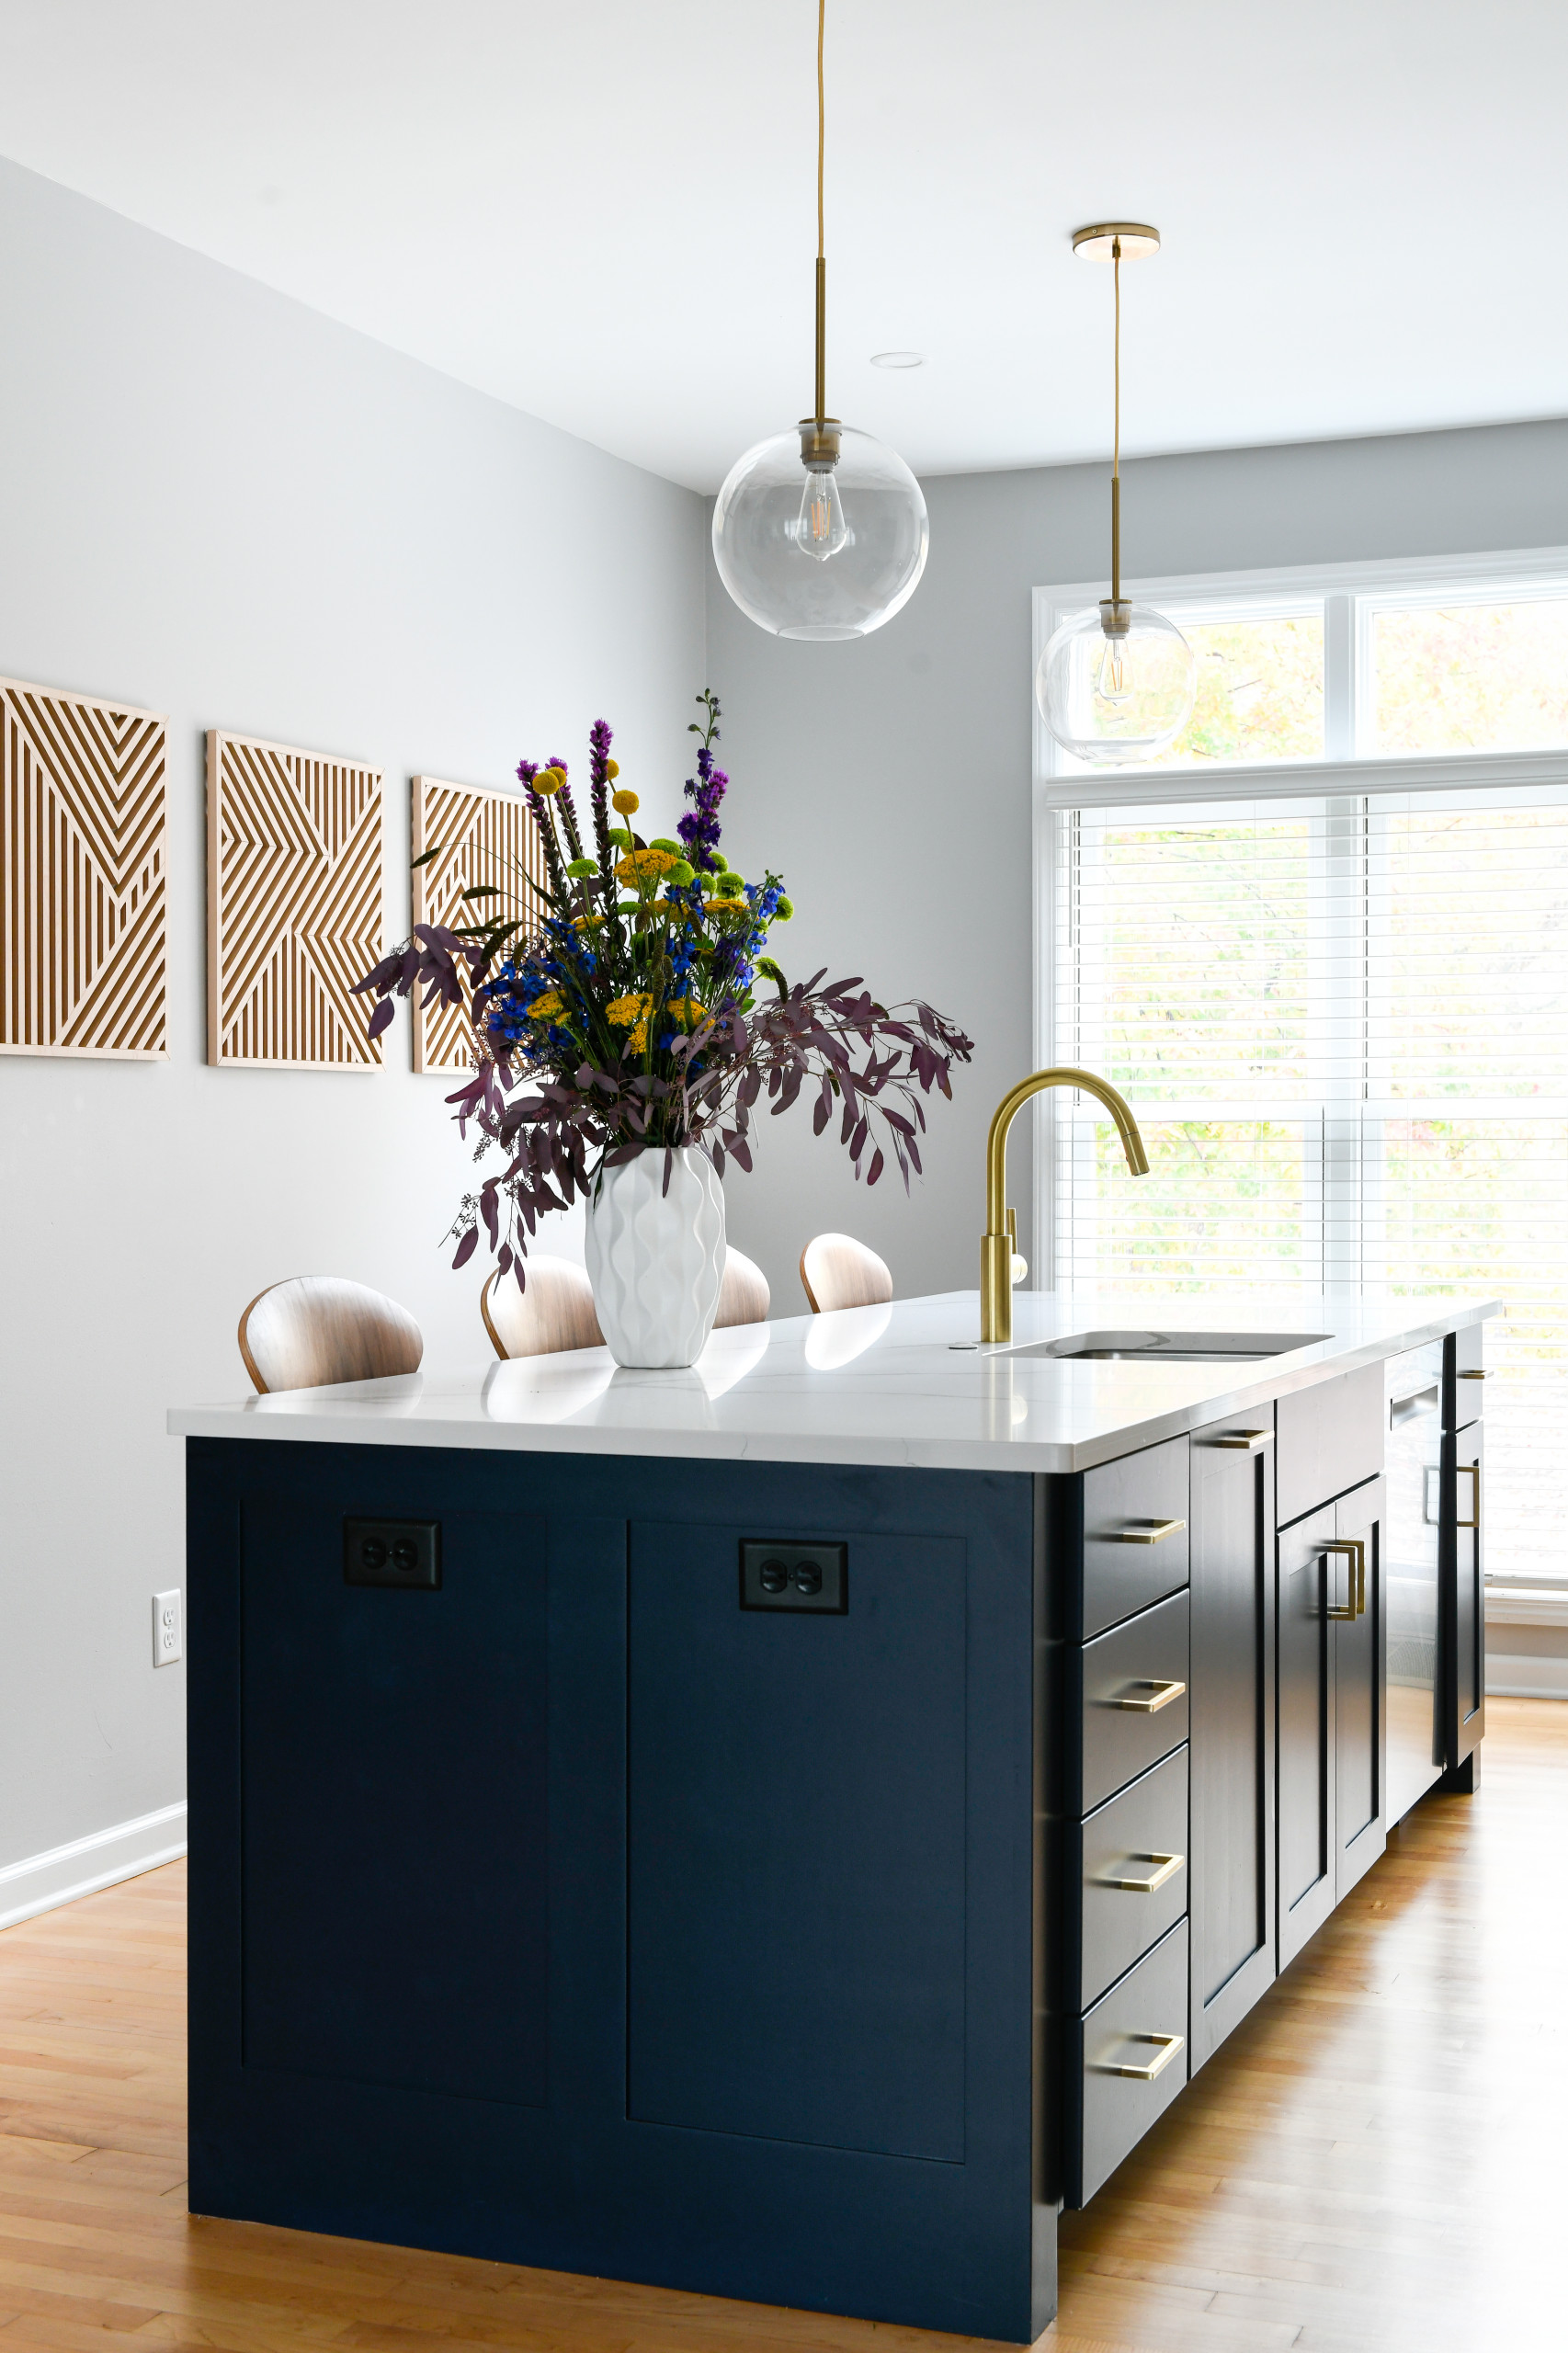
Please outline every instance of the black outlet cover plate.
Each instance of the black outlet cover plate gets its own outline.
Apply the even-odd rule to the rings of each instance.
[[[746,1610],[784,1611],[811,1614],[846,1614],[848,1607],[847,1544],[844,1542],[799,1542],[791,1540],[743,1540],[740,1545],[740,1607]]]
[[[346,1518],[344,1521],[344,1578],[349,1586],[413,1590],[437,1590],[441,1586],[440,1525],[438,1521]]]

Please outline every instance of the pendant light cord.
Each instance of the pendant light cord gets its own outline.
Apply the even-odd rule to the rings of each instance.
[[[1119,269],[1121,256],[1121,243],[1119,235],[1112,243],[1114,301],[1114,339],[1113,399],[1114,408],[1112,498],[1112,602],[1120,604],[1119,464],[1119,366],[1120,314]]]
[[[815,278],[816,320],[815,417],[820,425],[825,416],[825,264],[824,189],[825,137],[824,53],[825,0],[820,0],[817,52],[818,134],[817,204],[818,226],[818,250]]]
[[[824,172],[825,136],[824,70],[824,63],[825,17],[825,0],[819,0],[819,20],[817,55],[818,138],[817,206],[818,222],[818,263],[824,262]]]

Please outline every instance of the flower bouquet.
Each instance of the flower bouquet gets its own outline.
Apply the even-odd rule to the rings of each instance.
[[[854,978],[824,984],[824,969],[792,985],[767,947],[771,930],[793,913],[777,873],[748,882],[722,854],[719,812],[729,780],[715,760],[720,704],[704,690],[697,763],[676,838],[643,839],[631,827],[640,799],[619,780],[609,726],[598,721],[590,733],[588,833],[585,835],[562,759],[518,766],[543,848],[543,881],[472,880],[462,894],[477,916],[467,927],[422,925],[356,985],[377,998],[369,1027],[378,1036],[394,1017],[394,1001],[423,986],[425,1001],[463,1007],[474,1033],[475,1074],[449,1098],[461,1133],[472,1125],[500,1164],[458,1209],[454,1267],[463,1266],[485,1232],[501,1276],[525,1285],[527,1244],[542,1215],[586,1200],[585,1256],[602,1330],[620,1363],[670,1366],[693,1362],[711,1329],[724,1259],[722,1173],[730,1161],[750,1170],[752,1120],[764,1097],[776,1117],[810,1087],[818,1135],[835,1117],[857,1176],[875,1185],[891,1154],[908,1187],[933,1086],[950,1097],[950,1068],[972,1055],[971,1039],[924,1002],[885,1008]],[[483,911],[484,901],[515,899],[526,892],[520,911]]]

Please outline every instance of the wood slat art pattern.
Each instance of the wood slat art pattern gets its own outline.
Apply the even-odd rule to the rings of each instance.
[[[0,679],[0,1051],[149,1059],[165,1053],[165,780],[166,718],[122,704]]]
[[[369,767],[213,730],[208,733],[208,1060],[210,1064],[355,1069],[380,1065],[381,1047],[368,1037],[369,998],[353,996],[352,985],[382,953],[381,773]]]
[[[520,795],[473,790],[422,775],[413,779],[412,813],[413,856],[438,847],[442,855],[413,870],[413,922],[460,926],[474,920],[477,912],[523,914],[526,902],[540,909],[520,876],[525,874],[541,889],[545,875],[538,829],[528,804]],[[467,1024],[453,1008],[439,1006],[414,1012],[414,1067],[417,1073],[469,1073],[474,1063]],[[465,886],[493,884],[503,897],[464,907],[460,895]]]

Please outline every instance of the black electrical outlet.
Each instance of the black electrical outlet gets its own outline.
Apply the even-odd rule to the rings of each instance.
[[[424,1590],[438,1589],[441,1584],[439,1522],[358,1518],[344,1519],[344,1574],[346,1583],[353,1586]]]
[[[847,1547],[846,1543],[805,1543],[745,1540],[740,1544],[740,1605],[743,1609],[795,1611],[820,1614],[846,1614],[848,1603]]]

